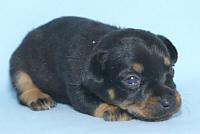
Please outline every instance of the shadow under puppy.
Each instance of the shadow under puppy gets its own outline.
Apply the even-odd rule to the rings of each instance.
[[[172,116],[175,112],[179,111],[181,106],[181,98],[173,81],[174,72],[173,67],[177,60],[177,52],[175,48],[169,40],[163,36],[153,34],[147,31],[135,29],[123,29],[108,25],[85,18],[73,17],[63,17],[54,20],[33,30],[28,34],[12,56],[10,62],[10,71],[12,82],[17,91],[20,102],[34,110],[45,110],[55,106],[56,102],[66,103],[70,105],[75,109],[83,113],[102,118],[107,121],[129,120],[135,118],[151,121],[158,121],[167,119]]]

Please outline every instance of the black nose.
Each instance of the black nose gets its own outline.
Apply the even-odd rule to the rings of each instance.
[[[166,99],[162,99],[161,102],[162,107],[166,109],[168,109],[170,106],[170,102]]]

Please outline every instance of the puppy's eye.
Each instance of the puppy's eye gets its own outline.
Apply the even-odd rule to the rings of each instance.
[[[121,81],[126,85],[131,86],[135,86],[133,87],[138,86],[140,85],[140,83],[141,79],[137,76],[133,75],[129,76]]]

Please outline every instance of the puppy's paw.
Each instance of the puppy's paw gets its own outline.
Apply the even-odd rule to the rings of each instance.
[[[54,107],[55,107],[56,103],[51,97],[46,97],[48,98],[39,98],[36,100],[32,102],[31,101],[30,108],[35,111],[48,110]]]
[[[125,111],[118,108],[116,110],[112,111],[105,111],[103,117],[105,121],[127,121],[132,119],[133,118],[129,115],[130,114]]]
[[[105,121],[124,121],[131,120],[132,118],[129,114],[129,113],[123,110],[118,107],[104,103],[101,104],[96,108],[94,116],[98,117],[102,117]]]
[[[24,92],[20,97],[20,101],[21,99],[22,104],[24,104],[31,108],[32,110],[36,111],[47,110],[55,106],[56,104],[56,103],[49,95],[36,90],[32,90],[34,91]]]

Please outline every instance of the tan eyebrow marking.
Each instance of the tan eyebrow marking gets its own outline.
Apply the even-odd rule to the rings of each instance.
[[[169,58],[168,57],[164,57],[164,64],[168,66],[170,66],[171,62]]]
[[[139,63],[134,63],[132,66],[134,70],[138,73],[142,73],[144,70],[144,68],[143,64]]]

